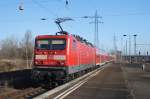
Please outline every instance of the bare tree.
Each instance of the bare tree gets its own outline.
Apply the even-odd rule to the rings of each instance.
[[[26,59],[27,67],[28,68],[30,68],[29,60],[32,60],[33,52],[33,45],[32,34],[30,30],[27,30],[24,36],[24,37],[20,43],[20,48],[21,50],[20,51],[23,59]]]
[[[18,52],[17,54],[18,47],[18,43],[17,39],[13,37],[8,37],[10,38],[6,38],[6,39],[1,41],[1,47],[0,54],[1,58],[14,58],[18,57]]]

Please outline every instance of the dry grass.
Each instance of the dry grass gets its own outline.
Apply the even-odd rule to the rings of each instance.
[[[16,59],[11,59],[13,60],[7,59],[1,59],[0,62],[0,72],[5,72],[18,70],[27,69],[31,68],[32,66],[27,66],[26,60]],[[29,65],[30,65],[31,61],[29,61]]]

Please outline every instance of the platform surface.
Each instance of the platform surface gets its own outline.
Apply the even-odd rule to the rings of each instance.
[[[142,71],[140,65],[134,64],[132,65],[131,63],[130,65],[126,64],[112,64],[99,73],[99,74],[92,78],[87,82],[77,89],[65,97],[64,99],[149,99],[150,95],[150,73]]]

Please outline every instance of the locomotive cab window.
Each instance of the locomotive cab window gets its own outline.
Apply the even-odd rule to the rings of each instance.
[[[54,50],[64,50],[66,46],[66,41],[63,39],[53,39],[55,40],[51,40],[51,49]]]
[[[42,40],[38,40],[36,41],[36,45],[37,49],[46,50],[64,50],[66,46],[66,40],[64,39],[49,39],[45,40],[46,39]]]
[[[49,41],[47,40],[38,40],[36,45],[37,45],[38,50],[39,49],[44,49],[42,50],[46,49],[45,50],[48,49],[49,49]]]

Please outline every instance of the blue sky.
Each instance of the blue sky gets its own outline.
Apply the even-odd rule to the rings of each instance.
[[[27,30],[31,30],[33,34],[33,37],[40,34],[52,34],[57,33],[58,29],[54,22],[54,19],[58,17],[70,17],[74,19],[74,21],[67,22],[63,24],[63,28],[69,32],[73,34],[77,34],[87,39],[92,42],[93,42],[94,29],[94,24],[90,24],[88,23],[94,20],[90,19],[80,19],[79,17],[86,16],[84,15],[93,16],[96,10],[97,10],[99,15],[103,17],[100,21],[104,21],[104,24],[99,24],[99,33],[100,45],[102,49],[108,50],[113,49],[113,38],[114,34],[116,35],[117,39],[117,46],[119,50],[121,47],[121,38],[123,38],[122,34],[127,34],[132,36],[131,41],[133,42],[133,34],[138,34],[137,39],[137,43],[150,43],[150,38],[149,40],[150,32],[150,0],[69,0],[69,4],[66,8],[65,4],[65,0],[1,0],[0,5],[0,10],[1,14],[0,15],[0,31],[1,37],[0,35],[0,40],[13,36],[17,38],[18,39],[22,38],[24,34]],[[137,51],[142,50],[144,54],[146,50],[150,50],[150,47],[146,46],[138,46]],[[18,7],[22,1],[23,3],[24,11],[20,11],[19,12]],[[48,19],[44,21],[40,20],[40,18],[44,18],[43,17]],[[125,38],[123,40],[123,44],[122,44],[124,47]],[[133,43],[132,44],[132,49],[133,47]]]

